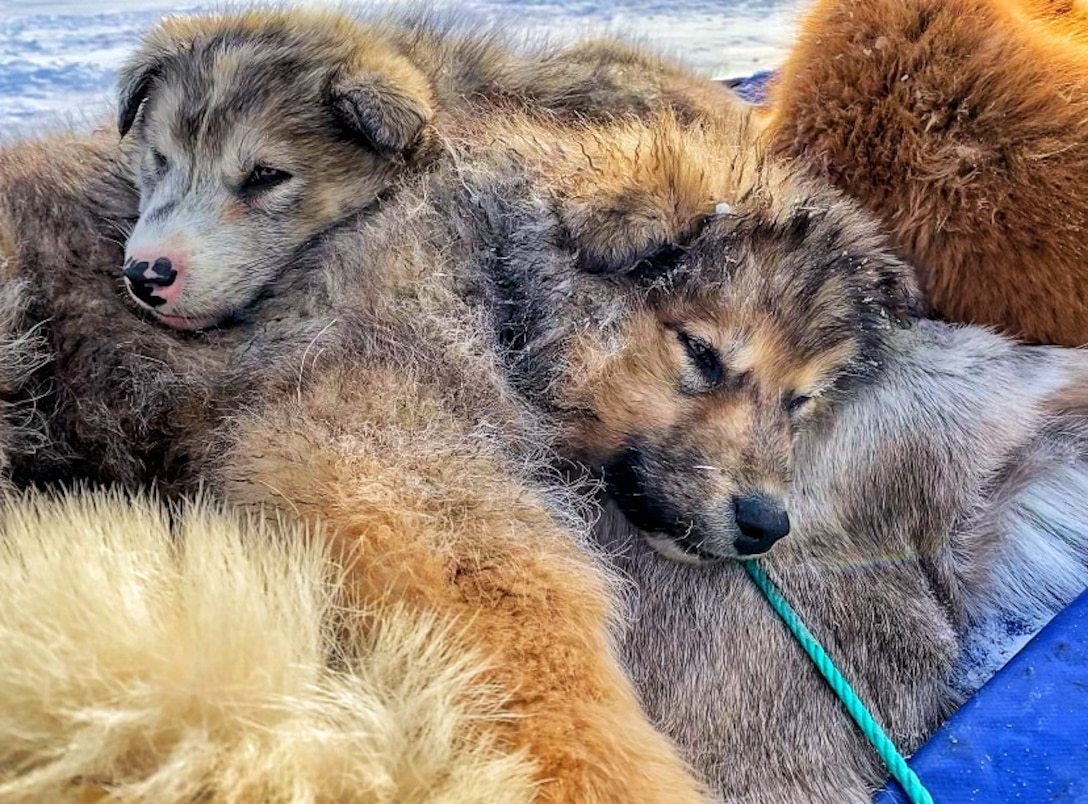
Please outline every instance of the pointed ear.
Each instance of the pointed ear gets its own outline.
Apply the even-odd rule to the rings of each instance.
[[[395,62],[380,65],[380,69],[357,72],[334,81],[330,89],[331,102],[336,113],[343,123],[370,142],[380,153],[397,154],[409,150],[423,139],[425,127],[434,116],[430,83],[423,74],[405,60],[397,58]]]
[[[132,126],[140,110],[147,99],[156,79],[161,73],[163,62],[159,56],[143,49],[130,59],[121,69],[118,82],[119,92],[117,125],[120,136],[124,138]]]

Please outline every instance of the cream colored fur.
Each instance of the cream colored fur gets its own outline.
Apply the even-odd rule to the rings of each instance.
[[[393,607],[359,616],[349,629],[333,598],[337,574],[321,551],[294,532],[279,540],[272,527],[229,516],[200,503],[172,513],[152,502],[97,495],[64,499],[26,498],[4,503],[0,516],[0,801],[433,802],[516,802],[532,800],[531,766],[520,757],[499,751],[484,738],[479,719],[499,717],[497,693],[477,677],[483,666],[475,657],[444,648],[455,625]]]

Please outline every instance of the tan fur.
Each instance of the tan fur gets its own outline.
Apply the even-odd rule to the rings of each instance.
[[[55,366],[38,377],[56,411],[49,420],[65,463],[50,475],[24,459],[19,483],[87,476],[135,487],[154,480],[171,493],[211,480],[230,502],[270,505],[284,518],[325,525],[339,559],[351,564],[348,600],[368,606],[402,605],[415,616],[456,618],[466,645],[494,664],[486,678],[504,692],[503,720],[493,726],[501,747],[532,761],[540,799],[550,801],[698,801],[704,793],[672,745],[649,724],[609,640],[615,616],[609,579],[586,546],[582,506],[563,482],[541,482],[552,438],[546,425],[507,395],[478,325],[439,270],[450,256],[428,238],[435,217],[426,204],[430,173],[453,168],[438,150],[425,160],[426,136],[403,154],[361,143],[367,158],[353,160],[319,142],[312,160],[295,153],[302,168],[315,165],[319,214],[303,214],[275,231],[290,235],[274,269],[252,260],[241,273],[222,273],[245,291],[216,329],[181,336],[134,315],[118,294],[120,258],[111,231],[135,220],[137,199],[150,221],[175,215],[151,193],[134,193],[128,154],[69,137],[50,162],[34,163],[16,154],[0,195],[15,217],[20,270],[40,281],[32,312],[47,318]],[[394,61],[343,58],[339,27],[258,14],[249,18],[217,17],[180,28],[149,41],[124,74],[120,126],[146,174],[177,143],[176,129],[197,128],[191,154],[215,187],[231,160],[206,157],[213,133],[237,153],[255,121],[254,131],[275,141],[283,123],[271,110],[298,88],[294,73],[261,68],[275,47],[252,48],[245,31],[282,35],[285,58],[331,54],[330,70],[362,62],[391,74],[353,76],[349,94],[382,120],[358,115],[370,138],[396,130],[420,104],[399,58],[403,56],[431,82],[436,131],[447,132],[514,108],[544,108],[553,121],[642,112],[661,99],[617,93],[612,107],[596,108],[612,81],[640,74],[652,90],[668,64],[610,45],[512,58],[490,41],[443,39],[440,32],[381,25],[359,40],[393,43]],[[244,122],[208,112],[202,105],[229,97],[220,80],[247,70],[272,92],[268,105],[230,104]],[[160,80],[155,64],[180,58],[194,82]],[[302,93],[297,115],[329,116],[324,93]],[[243,219],[242,204],[219,204],[214,230]],[[366,204],[388,179],[382,205],[338,211],[340,199]],[[330,224],[297,251],[298,226]],[[252,256],[240,236],[227,238],[244,260]],[[299,81],[325,87],[317,67]],[[356,188],[345,186],[333,165],[352,174]],[[252,204],[273,206],[278,187]],[[625,62],[619,72],[607,61],[613,49]],[[185,236],[204,237],[210,230],[190,225]],[[73,271],[73,248],[89,263]],[[340,141],[320,125],[313,136]],[[480,107],[453,109],[469,99]]]
[[[1033,341],[1070,345],[1088,343],[1088,260],[1084,234],[1088,224],[1088,20],[1082,4],[1039,0],[822,0],[811,7],[773,89],[767,135],[777,153],[804,159],[813,169],[877,214],[917,266],[922,288],[938,313],[954,321],[988,324]]]
[[[346,588],[354,605],[401,606],[412,615],[454,616],[465,644],[493,662],[485,678],[504,692],[506,720],[494,727],[502,749],[521,751],[536,767],[541,799],[571,801],[689,801],[701,795],[667,741],[647,726],[609,645],[611,591],[568,498],[572,490],[554,477],[553,448],[592,450],[592,468],[612,470],[625,439],[643,436],[660,459],[650,482],[666,500],[705,505],[712,516],[698,521],[690,508],[667,524],[712,534],[724,556],[735,535],[730,512],[736,490],[760,488],[784,497],[797,429],[823,421],[857,384],[876,381],[913,301],[907,269],[892,257],[873,223],[835,192],[806,181],[754,149],[742,115],[693,128],[671,119],[582,127],[518,117],[450,142],[456,157],[404,186],[375,214],[341,228],[252,310],[253,324],[183,339],[144,340],[123,357],[157,362],[147,377],[179,391],[157,413],[210,409],[211,425],[182,433],[219,458],[206,478],[233,503],[266,506],[285,519],[324,524],[336,558],[349,566]],[[660,602],[630,626],[626,650],[652,712],[726,795],[755,800],[863,800],[880,771],[843,712],[733,564],[692,571],[637,552],[642,543],[608,546],[650,569],[641,593]],[[967,604],[939,596],[916,562],[893,562],[885,584],[863,584],[850,572],[828,593],[825,570],[864,556],[924,550],[975,497],[939,486],[935,510],[927,471],[894,500],[907,506],[898,531],[866,529],[851,543],[853,508],[840,512],[833,479],[842,470],[833,457],[806,466],[813,493],[800,498],[802,531],[811,540],[773,552],[770,561],[855,663],[897,736],[913,746],[951,706],[947,678]],[[887,501],[872,488],[899,489],[901,453],[890,447],[867,477],[864,445],[848,467],[861,475],[849,502]],[[677,337],[676,326],[709,343],[727,371],[721,381],[708,381]],[[115,398],[115,388],[75,370],[88,406]],[[935,570],[955,580],[956,543]],[[629,218],[621,205],[625,179],[639,206]],[[913,428],[910,443],[926,456],[928,432]],[[649,427],[638,419],[640,396],[653,399]],[[798,393],[820,398],[808,409],[787,404]],[[873,611],[892,612],[902,627],[891,631]],[[125,444],[127,423],[105,441]],[[87,337],[111,358],[116,346]],[[258,389],[238,404],[236,388]],[[871,415],[899,407],[875,403]]]
[[[296,528],[272,529],[199,503],[176,512],[172,523],[167,509],[146,500],[124,501],[113,495],[79,495],[58,499],[34,497],[6,501],[0,514],[0,710],[0,797],[3,801],[432,802],[527,802],[533,799],[532,764],[496,744],[493,724],[503,723],[501,689],[482,679],[488,661],[466,647],[452,618],[388,603],[354,614],[338,608],[335,570],[317,543],[310,544]],[[351,628],[344,643],[342,624],[371,622]]]
[[[618,566],[637,582],[625,645],[628,666],[646,705],[724,800],[740,802],[868,802],[886,771],[827,685],[736,562],[720,562],[737,491],[767,488],[787,504],[792,529],[763,562],[900,749],[909,753],[1008,656],[1007,622],[1037,628],[1088,586],[1088,393],[1088,352],[1022,345],[980,328],[917,320],[911,268],[898,259],[874,222],[840,194],[796,174],[798,167],[763,158],[744,125],[684,129],[665,123],[586,132],[539,158],[534,189],[557,207],[551,229],[513,200],[507,207],[476,187],[467,197],[513,225],[500,229],[513,243],[496,247],[497,299],[517,387],[567,425],[562,449],[600,469],[612,501],[627,517],[608,516],[595,531]],[[722,370],[704,373],[677,334],[699,338]],[[501,199],[517,199],[518,184],[490,186]],[[729,210],[712,216],[707,198],[728,199]],[[663,560],[662,555],[705,564],[697,570]],[[796,394],[814,397],[794,409],[786,401]],[[555,257],[556,241],[575,256]]]
[[[789,482],[791,448],[795,432],[836,397],[844,379],[869,372],[867,349],[914,305],[911,284],[874,225],[840,197],[801,179],[791,165],[764,158],[745,110],[727,105],[699,126],[686,125],[671,116],[609,128],[593,127],[573,131],[512,117],[486,126],[491,148],[513,148],[521,165],[531,171],[539,191],[549,193],[581,269],[591,275],[617,276],[648,289],[645,297],[632,292],[616,310],[558,310],[557,331],[570,330],[563,355],[546,359],[562,367],[550,385],[549,404],[574,413],[563,418],[563,454],[595,467],[605,467],[631,449],[646,459],[635,474],[662,477],[654,491],[691,546],[723,557],[732,555],[734,500],[756,494],[784,507]],[[723,265],[736,264],[736,277],[706,257],[680,288],[668,278],[715,220],[737,231],[721,245]],[[717,352],[722,376],[715,384],[702,377],[684,343],[691,338]],[[857,266],[857,276],[832,270],[840,261]],[[809,245],[812,230],[826,232],[824,243]],[[558,288],[570,280],[562,273],[551,280]],[[874,255],[857,253],[863,245]]]
[[[641,724],[641,711],[630,684],[611,660],[605,633],[614,614],[608,591],[591,560],[552,519],[535,494],[516,482],[484,450],[465,452],[473,436],[433,393],[400,370],[357,371],[318,382],[299,397],[243,422],[227,470],[226,497],[236,503],[275,505],[281,513],[324,523],[340,556],[349,564],[348,595],[353,605],[402,604],[412,611],[440,611],[465,624],[468,647],[495,660],[485,676],[507,692],[515,718],[496,725],[506,744],[523,751],[537,763],[543,801],[697,801],[692,784],[661,737]]]
[[[248,320],[260,295],[310,247],[319,233],[351,218],[378,195],[390,195],[399,181],[444,158],[436,136],[449,136],[464,121],[505,115],[512,109],[542,109],[560,121],[643,114],[672,105],[683,120],[692,122],[729,99],[725,90],[648,51],[605,40],[566,47],[513,48],[497,31],[458,28],[426,17],[356,19],[347,14],[303,9],[261,10],[167,18],[150,30],[122,73],[121,128],[129,130],[119,149],[111,133],[67,134],[0,148],[0,239],[13,256],[6,263],[29,281],[27,327],[50,321],[43,331],[56,364],[21,393],[47,414],[53,448],[47,453],[13,456],[25,481],[75,477],[134,485],[152,480],[169,486],[201,446],[181,437],[183,431],[203,431],[218,416],[205,393],[187,402],[188,378],[217,364],[216,350],[239,340],[229,328],[199,341],[179,341],[130,314],[135,304],[123,294],[124,247],[140,217],[140,204],[156,219],[146,244],[171,215],[132,185],[155,164],[149,145],[165,150],[167,158],[201,167],[194,186],[217,188],[212,197],[196,197],[174,233],[160,231],[164,247],[189,249],[190,263],[206,259],[207,276],[197,269],[167,323],[180,328]],[[419,142],[398,151],[330,135],[336,110],[328,107],[325,77],[341,88],[355,88],[363,128],[388,117],[394,127],[426,106]],[[306,179],[297,204],[284,212],[282,187],[251,204],[220,190],[239,181],[254,159],[266,158]],[[194,57],[191,98],[156,72],[157,65],[189,56],[208,47],[208,61]],[[189,113],[226,99],[240,92],[239,108],[210,109],[195,141],[181,143],[174,135]],[[154,361],[132,356],[166,353],[193,362],[191,369],[167,380]],[[324,301],[315,297],[311,308],[280,311],[298,322],[315,321]],[[259,391],[241,381],[227,394],[240,405]],[[232,85],[245,70],[264,99],[253,109],[254,92]],[[112,400],[88,392],[88,385],[117,389]],[[293,132],[288,117],[314,124],[303,132]],[[313,71],[297,70],[297,59],[313,61]],[[213,133],[228,135],[215,154]],[[111,341],[125,346],[121,351],[100,348]]]

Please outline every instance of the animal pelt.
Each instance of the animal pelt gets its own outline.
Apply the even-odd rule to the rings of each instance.
[[[400,605],[417,616],[453,616],[464,622],[461,644],[492,661],[482,677],[505,693],[503,711],[514,716],[494,725],[503,747],[528,757],[542,800],[699,800],[703,792],[668,741],[650,727],[617,660],[610,634],[616,616],[610,580],[586,539],[584,503],[552,468],[554,435],[548,421],[509,391],[479,309],[472,308],[461,286],[491,242],[474,233],[473,208],[450,218],[460,183],[457,160],[442,159],[396,176],[375,206],[336,219],[300,247],[278,272],[241,274],[238,281],[258,284],[251,303],[205,333],[173,332],[133,310],[120,293],[120,251],[110,231],[133,220],[135,196],[126,148],[131,141],[146,167],[158,164],[154,145],[139,136],[158,87],[170,89],[171,71],[141,68],[137,55],[120,125],[138,135],[114,152],[78,136],[18,144],[5,152],[2,200],[14,219],[15,268],[34,280],[33,320],[45,320],[53,362],[39,378],[44,390],[54,392],[53,469],[25,458],[13,473],[19,482],[71,482],[72,476],[129,485],[158,481],[166,491],[192,490],[203,480],[230,503],[263,506],[284,518],[322,524],[335,559],[347,568],[342,590],[349,605],[366,608]],[[161,40],[152,37],[149,54],[173,65],[188,58],[212,73],[223,59],[235,73],[268,51],[249,47],[267,23],[272,41],[288,40],[288,55],[302,57],[295,27],[258,15],[210,22],[231,30],[164,54]],[[623,77],[643,63],[630,49],[579,46],[547,64],[549,70],[622,67]],[[239,122],[213,113],[216,94],[195,79],[180,86],[208,102],[197,113],[215,118],[217,134]],[[320,93],[293,107],[293,116],[326,115]],[[561,114],[550,114],[542,142],[573,124]],[[255,75],[294,76],[324,86],[310,71],[256,71]],[[458,125],[487,124],[481,106],[464,112]],[[430,54],[431,39],[417,32],[415,56]],[[509,114],[510,99],[499,92],[493,108]],[[560,104],[571,99],[569,82],[557,91]],[[343,131],[335,126],[324,134],[339,142]],[[436,61],[434,75],[451,78]]]
[[[972,465],[975,443],[919,447],[918,470],[893,462],[903,426],[934,413],[936,389],[921,381],[914,398],[883,400],[891,467],[866,474],[871,422],[858,414],[861,445],[834,440],[835,427],[851,428],[853,404],[899,386],[897,355],[909,347],[914,296],[909,274],[871,221],[850,202],[755,149],[745,115],[739,113],[693,128],[668,119],[576,128],[523,116],[483,124],[485,136],[450,141],[458,157],[405,186],[375,214],[339,229],[268,288],[254,308],[244,355],[272,372],[232,375],[231,383],[265,383],[262,398],[240,407],[211,435],[205,478],[228,501],[323,525],[351,605],[448,613],[465,622],[464,645],[495,660],[483,677],[507,694],[514,719],[495,727],[502,741],[535,761],[542,796],[561,799],[683,800],[697,796],[664,743],[637,716],[636,698],[611,658],[609,589],[599,553],[585,543],[579,503],[553,470],[556,452],[599,471],[620,505],[652,529],[656,543],[726,554],[736,535],[732,498],[755,487],[788,501],[793,531],[774,570],[895,735],[907,748],[925,736],[959,699],[954,672],[969,626],[998,616],[1004,575],[1021,577],[1002,516],[1047,486],[1026,484],[1027,498],[997,481],[1034,472],[1033,454],[1047,471],[1057,466],[1043,433],[1041,386],[1007,421],[990,412],[978,420],[977,439],[995,449],[993,460]],[[726,585],[730,568],[675,567],[652,555],[665,611],[656,622],[642,611],[624,646],[650,708],[725,798],[757,800],[861,800],[881,777],[874,759],[768,613],[753,614],[753,591]],[[1025,362],[1051,377],[1056,426],[1077,434],[1083,417],[1079,352],[1015,352],[997,385],[1007,387]],[[882,585],[847,579],[846,592],[825,596],[828,564],[892,552],[899,559]],[[1074,546],[1032,573],[1056,606],[1080,580]],[[901,531],[887,531],[880,489],[903,482],[921,489],[902,498]],[[328,306],[316,339],[281,311],[308,308],[315,287]],[[838,468],[840,454],[857,455],[858,490],[850,494],[820,472]],[[184,342],[213,353],[248,330],[243,324]],[[662,711],[663,686],[682,695],[691,719],[680,724]],[[1045,497],[1047,527],[1063,532],[1068,499]],[[181,348],[156,357],[161,375],[192,370]],[[973,353],[970,338],[935,357],[940,372]],[[928,477],[946,448],[960,450],[957,475]],[[713,611],[714,632],[685,630],[683,617]],[[947,392],[952,408],[972,389],[967,369]],[[614,472],[631,467],[640,486],[615,493]],[[906,647],[889,639],[889,619],[918,636]],[[760,651],[783,658],[790,680],[769,671]],[[1079,472],[1079,440],[1067,440],[1066,465]],[[215,371],[188,375],[195,388],[223,381]],[[796,679],[793,708],[773,703]],[[692,579],[716,574],[720,580],[692,590]],[[766,684],[741,700],[753,674]],[[978,403],[1014,403],[1006,392]]]
[[[1083,235],[1088,221],[1088,23],[1083,4],[1032,0],[823,0],[809,9],[793,47],[771,89],[767,136],[778,154],[805,159],[814,172],[842,189],[879,217],[914,264],[926,296],[937,313],[953,321],[992,325],[1030,341],[1069,345],[1088,344],[1088,258]]]
[[[498,745],[494,725],[504,720],[502,691],[480,679],[489,661],[459,644],[460,624],[436,611],[426,615],[393,605],[361,611],[345,610],[338,599],[338,571],[320,541],[291,526],[272,527],[204,502],[170,509],[148,498],[125,499],[116,494],[10,497],[0,507],[0,793],[1,801],[434,802],[527,802],[534,799],[533,766],[526,758]]]
[[[979,328],[921,322],[896,336],[884,357],[882,377],[796,443],[789,509],[792,533],[776,545],[763,564],[901,750],[911,752],[1009,657],[1022,633],[1033,633],[1088,585],[1088,503],[1088,409],[1084,404],[1088,365],[1084,354],[1054,347],[1021,347]],[[731,565],[696,568],[662,560],[624,518],[614,513],[596,531],[634,585],[630,613],[634,623],[624,642],[625,662],[650,713],[726,800],[760,802],[868,801],[887,773],[846,712],[740,567]]]

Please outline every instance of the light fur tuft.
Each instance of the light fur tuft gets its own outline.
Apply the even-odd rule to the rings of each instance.
[[[324,554],[292,531],[279,539],[273,529],[199,503],[173,513],[149,501],[90,495],[57,500],[37,496],[7,503],[0,512],[0,655],[0,801],[70,801],[99,797],[117,801],[231,801],[516,802],[532,798],[531,767],[519,757],[502,753],[474,728],[497,713],[497,693],[477,678],[481,668],[473,655],[451,651],[452,629],[435,618],[390,607],[359,619],[377,626],[348,628],[348,647],[333,647],[344,616],[333,603],[335,573]]]

